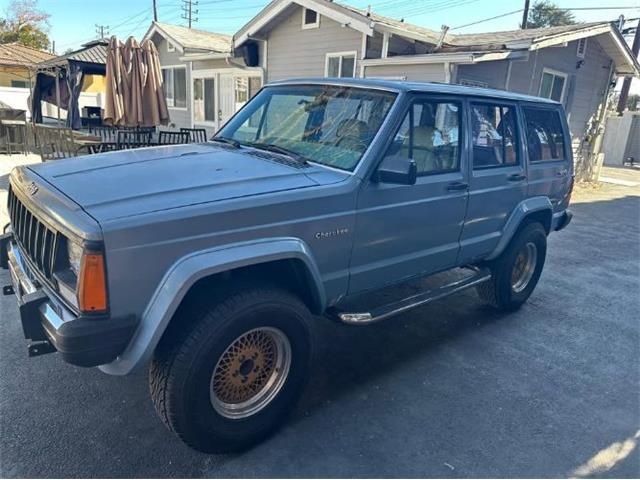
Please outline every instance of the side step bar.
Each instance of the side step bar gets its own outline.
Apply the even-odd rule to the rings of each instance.
[[[354,325],[364,325],[374,323],[424,305],[482,283],[490,279],[491,275],[490,270],[486,268],[474,268],[475,274],[452,283],[443,285],[437,288],[423,292],[377,308],[369,312],[343,312],[336,308],[332,309],[329,314],[332,317],[343,323]]]

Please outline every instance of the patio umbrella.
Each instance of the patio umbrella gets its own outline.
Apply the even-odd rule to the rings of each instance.
[[[118,126],[145,126],[149,127],[168,123],[169,117],[162,85],[162,78],[157,50],[151,41],[147,40],[141,45],[131,36],[124,45],[113,36],[110,41],[107,58],[107,85],[105,115],[105,121]]]
[[[121,84],[122,84],[122,67],[120,43],[114,35],[109,42],[107,53],[106,74],[106,92],[104,121],[113,125],[121,125],[124,120],[124,102]]]
[[[161,67],[157,50],[154,43],[148,39],[141,44],[141,51],[143,63],[146,67],[143,88],[143,117],[153,125],[166,125],[169,121],[169,116],[163,86],[163,80]]]

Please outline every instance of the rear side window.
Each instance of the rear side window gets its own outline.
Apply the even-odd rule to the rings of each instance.
[[[473,150],[473,165],[475,169],[518,165],[518,153],[516,137],[515,111],[513,107],[486,103],[472,103],[471,108]]]
[[[565,145],[564,136],[560,114],[557,110],[543,109],[539,108],[525,107],[523,109],[526,126],[527,144],[529,158],[530,162],[564,160]]]

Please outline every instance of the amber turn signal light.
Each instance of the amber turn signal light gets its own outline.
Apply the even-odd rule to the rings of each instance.
[[[102,253],[92,253],[86,252],[82,258],[80,272],[78,282],[78,304],[79,308],[82,312],[103,313],[107,311],[107,301],[106,280],[104,262],[104,257]]]

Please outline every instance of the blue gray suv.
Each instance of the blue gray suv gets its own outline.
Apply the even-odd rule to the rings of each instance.
[[[0,265],[10,270],[12,282],[3,291],[16,296],[30,356],[56,352],[73,365],[97,366],[106,373],[120,376],[148,366],[151,395],[158,413],[170,430],[192,447],[207,452],[243,449],[270,434],[292,409],[308,377],[312,360],[314,324],[327,318],[353,326],[373,323],[474,286],[482,300],[503,311],[516,310],[531,296],[543,269],[549,233],[565,228],[571,218],[568,206],[573,185],[571,142],[562,105],[549,100],[492,90],[449,85],[367,80],[307,79],[274,83],[264,88],[207,143],[127,150],[18,168],[11,173],[8,209],[11,221],[0,240]],[[434,288],[380,305],[366,302],[380,290],[446,271],[451,273]]]

